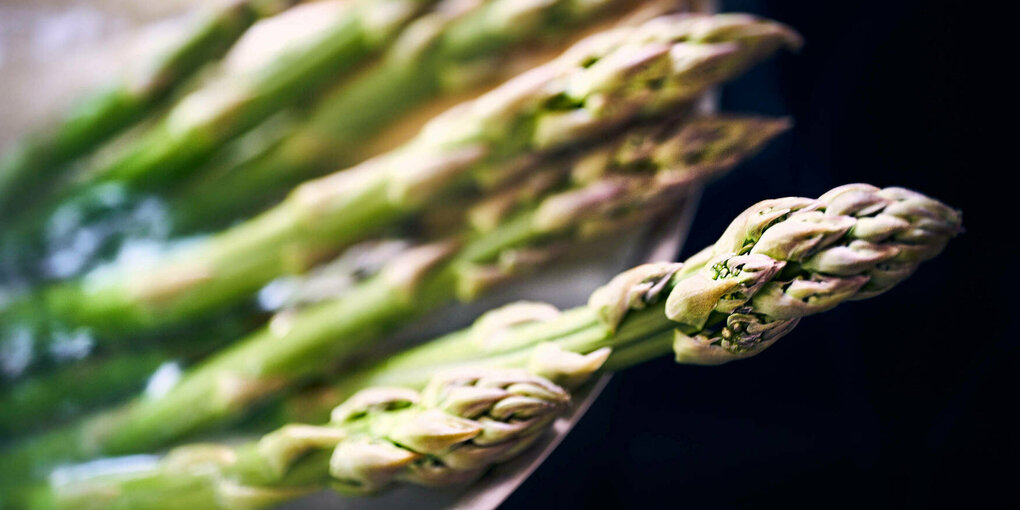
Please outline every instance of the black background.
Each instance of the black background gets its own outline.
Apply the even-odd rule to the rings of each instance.
[[[982,156],[1011,147],[995,146],[983,133],[992,125],[981,118],[994,81],[1006,79],[1009,59],[987,68],[979,57],[993,50],[986,25],[997,14],[990,5],[953,2],[843,2],[774,0],[723,2],[724,10],[752,12],[786,22],[801,31],[807,43],[802,52],[772,60],[722,91],[723,110],[792,116],[796,127],[761,154],[706,190],[683,257],[714,241],[734,215],[760,199],[793,195],[816,196],[832,187],[851,182],[906,186],[927,193],[963,210],[967,232],[901,286],[876,299],[847,304],[831,312],[802,321],[797,330],[759,357],[718,367],[687,367],[662,358],[618,374],[587,416],[545,464],[505,503],[504,508],[820,507],[932,508],[950,504],[999,507],[1020,505],[1016,408],[1020,357],[1007,295],[1015,292],[1011,281],[1017,250],[1004,213],[1012,204],[997,197],[1010,186],[1004,176],[1016,163],[989,164]]]

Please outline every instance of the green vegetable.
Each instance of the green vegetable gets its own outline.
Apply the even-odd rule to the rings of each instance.
[[[498,74],[512,50],[537,39],[561,36],[598,15],[628,2],[619,0],[496,0],[473,2],[447,0],[408,26],[378,64],[341,84],[314,106],[309,117],[279,130],[287,131],[282,140],[264,144],[272,149],[254,158],[243,158],[231,167],[202,172],[171,198],[174,227],[179,231],[191,231],[215,223],[222,224],[281,196],[283,191],[305,179],[320,175],[331,168],[354,163],[364,144],[374,135],[412,108],[442,94],[457,90]]]
[[[960,230],[960,213],[921,194],[900,188],[880,189],[862,184],[839,187],[817,199],[789,198],[758,203],[736,219],[717,244],[683,263],[645,264],[620,275],[591,295],[588,306],[561,313],[533,303],[511,305],[482,316],[472,328],[409,352],[365,373],[358,383],[383,385],[361,390],[332,411],[328,425],[287,425],[255,442],[239,446],[197,445],[177,448],[160,461],[135,469],[83,477],[55,487],[52,496],[63,508],[78,508],[86,501],[98,508],[156,508],[180,498],[197,508],[266,507],[328,486],[357,493],[378,491],[398,481],[427,485],[446,485],[472,479],[493,464],[513,457],[529,444],[567,404],[569,389],[582,383],[600,368],[619,370],[673,350],[679,363],[712,365],[756,355],[790,331],[802,317],[830,309],[843,301],[872,297],[887,290],[913,272],[921,262],[937,255]]]
[[[479,293],[561,252],[565,244],[637,225],[669,209],[696,183],[728,169],[785,127],[785,122],[751,118],[702,118],[677,127],[672,123],[657,123],[563,161],[549,163],[533,175],[545,175],[541,187],[532,178],[508,189],[505,194],[478,204],[472,216],[483,231],[417,247],[397,256],[374,277],[346,291],[343,296],[279,317],[264,328],[189,370],[167,393],[156,397],[146,395],[130,404],[15,447],[8,455],[10,464],[23,472],[65,461],[95,456],[138,452],[160,447],[189,434],[237,419],[268,399],[302,382],[325,377],[387,333],[454,299],[470,300]],[[77,438],[55,451],[47,445],[69,435]]]
[[[86,325],[111,336],[130,334],[192,319],[244,298],[279,275],[302,270],[318,260],[434,204],[443,202],[450,193],[484,185],[513,170],[509,164],[525,155],[549,153],[607,133],[632,120],[668,112],[715,84],[728,79],[779,47],[796,43],[796,36],[785,26],[742,15],[664,16],[635,27],[613,29],[579,43],[555,61],[535,69],[472,101],[461,105],[430,122],[416,138],[400,148],[348,170],[300,185],[283,203],[250,220],[173,255],[149,268],[115,270],[49,290],[47,297],[49,309],[68,323]]]

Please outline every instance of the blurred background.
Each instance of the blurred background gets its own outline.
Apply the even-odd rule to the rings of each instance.
[[[934,508],[952,504],[1006,508],[1020,502],[1014,464],[1020,449],[1015,390],[1020,369],[1016,319],[1001,279],[980,276],[981,267],[1001,267],[1000,254],[1014,254],[1018,242],[993,235],[1009,202],[1003,183],[1014,166],[985,149],[994,124],[984,116],[993,109],[985,76],[993,38],[978,33],[989,14],[951,2],[821,2],[780,0],[721,2],[725,11],[748,11],[797,26],[807,41],[801,53],[768,61],[722,91],[722,110],[792,115],[795,129],[768,147],[763,154],[705,190],[683,257],[710,242],[743,207],[764,197],[794,195],[815,196],[836,185],[851,182],[909,186],[962,209],[967,232],[938,259],[921,268],[911,281],[878,300],[857,302],[802,321],[797,331],[754,360],[715,368],[678,367],[665,358],[616,376],[605,393],[553,456],[506,504],[507,509],[568,507],[709,508],[802,506],[904,508]]]

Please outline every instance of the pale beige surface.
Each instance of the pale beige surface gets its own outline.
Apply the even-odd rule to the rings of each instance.
[[[183,13],[196,5],[210,3],[199,0],[1,0],[0,5],[0,147],[6,147],[16,135],[63,109],[82,91],[102,83],[108,77],[122,71],[126,63],[138,59],[138,55],[165,38]]]

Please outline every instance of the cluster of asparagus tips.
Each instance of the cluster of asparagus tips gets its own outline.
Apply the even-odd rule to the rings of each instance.
[[[308,380],[321,377],[383,339],[386,333],[455,298],[466,301],[554,258],[571,245],[639,226],[672,211],[694,184],[703,182],[756,152],[767,141],[787,127],[786,121],[752,117],[698,117],[680,122],[659,122],[627,133],[578,155],[547,162],[533,176],[543,176],[541,188],[530,178],[476,204],[467,215],[477,223],[446,239],[408,249],[377,269],[379,273],[332,299],[280,315],[269,326],[239,340],[229,349],[193,367],[165,394],[140,400],[84,425],[80,441],[94,449],[62,452],[70,459],[99,454],[124,454],[156,448],[198,428],[236,419],[256,404]],[[58,460],[33,455],[35,463],[52,463]]]
[[[361,388],[377,385],[423,386],[429,373],[467,364],[507,367],[526,367],[531,348],[548,341],[567,351],[586,353],[609,346],[614,350],[606,368],[617,370],[674,350],[678,362],[701,364],[720,363],[757,354],[793,328],[801,317],[830,309],[843,301],[868,298],[888,289],[913,272],[920,263],[936,255],[961,229],[961,214],[941,203],[911,190],[856,184],[837,188],[817,199],[790,198],[761,202],[738,216],[719,241],[682,263],[648,263],[621,274],[591,296],[587,307],[560,313],[530,304],[514,305],[484,315],[468,333],[454,333],[362,369],[331,386],[308,393],[287,410],[290,419],[313,420],[324,414],[320,402],[342,398]],[[493,337],[490,315],[515,324],[531,323]]]
[[[443,485],[473,479],[488,466],[517,454],[567,406],[569,392],[602,367],[619,369],[659,355],[664,338],[682,363],[715,364],[756,355],[791,330],[801,317],[825,311],[846,300],[869,298],[889,289],[938,252],[962,229],[959,212],[914,191],[857,184],[837,188],[817,199],[792,198],[762,202],[739,215],[718,243],[684,263],[650,263],[622,273],[592,295],[587,307],[563,313],[547,305],[523,302],[485,315],[465,334],[456,337],[467,343],[506,344],[508,336],[521,348],[479,358],[459,359],[456,351],[432,360],[435,367],[462,365],[433,372],[422,394],[406,387],[365,388],[333,411],[331,423],[323,427],[288,425],[252,444],[236,448],[201,446],[180,449],[152,468],[129,479],[100,477],[71,485],[57,492],[68,500],[108,493],[118,502],[129,502],[135,486],[172,492],[183,476],[212,486],[218,507],[272,504],[332,483],[343,491],[376,491],[397,480],[427,485]],[[429,371],[429,366],[401,365],[399,360],[383,369]]]
[[[99,508],[117,504],[146,505],[167,497],[180,497],[178,489],[205,492],[211,496],[204,505],[219,508],[260,508],[308,493],[327,483],[344,493],[363,494],[378,491],[399,480],[433,487],[461,483],[476,479],[492,465],[514,457],[533,443],[570,402],[569,392],[547,380],[523,370],[464,370],[437,374],[422,392],[403,388],[371,388],[358,393],[333,410],[330,423],[322,426],[288,425],[250,444],[235,448],[216,445],[196,445],[175,449],[149,472],[114,477],[122,490],[109,491],[108,480],[70,484],[58,490],[61,507],[88,500]],[[563,374],[575,377],[584,374]]]

